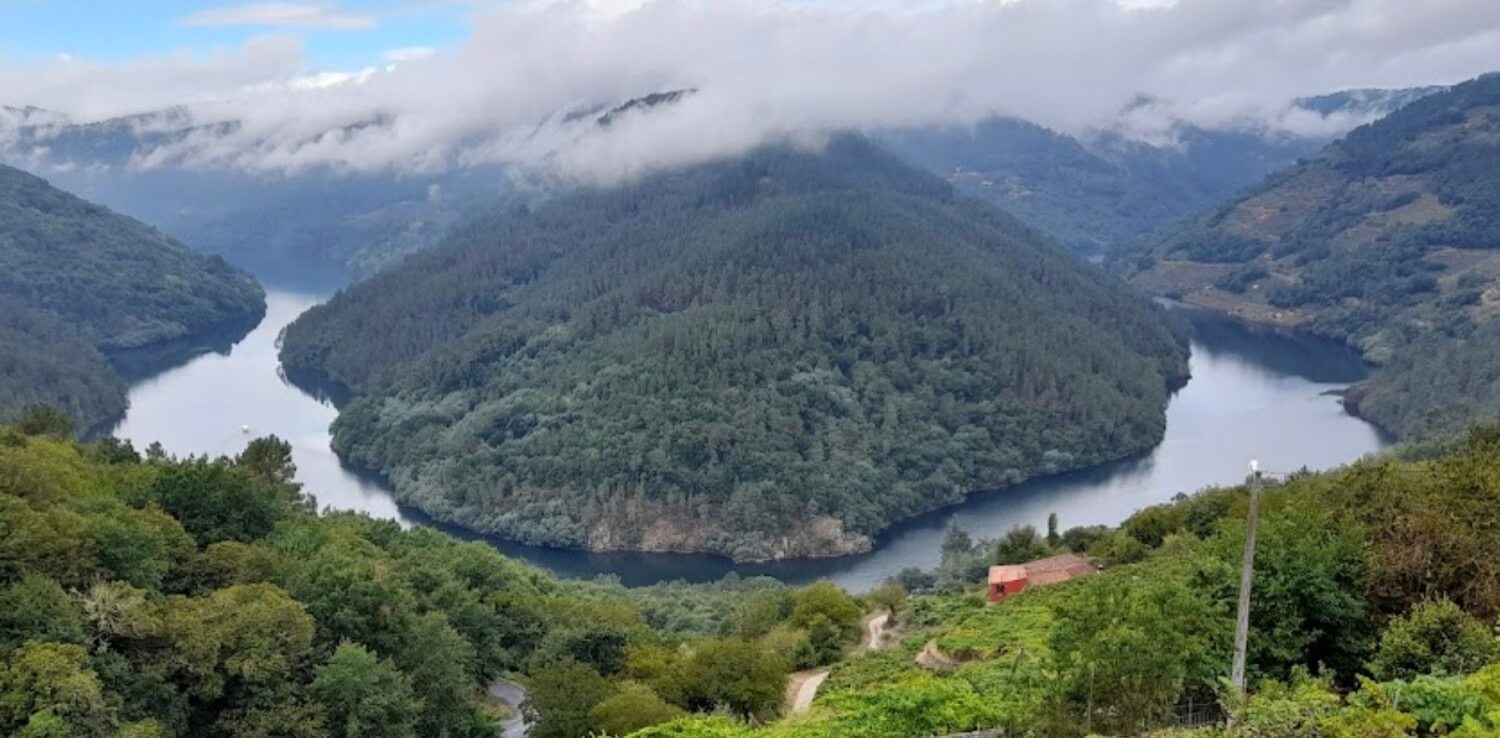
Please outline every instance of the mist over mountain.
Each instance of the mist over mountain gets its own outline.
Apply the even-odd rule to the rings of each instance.
[[[221,255],[258,272],[287,275],[298,269],[339,270],[361,277],[436,240],[477,209],[492,205],[515,187],[503,168],[489,165],[429,172],[343,172],[324,167],[291,173],[247,171],[230,167],[154,161],[161,149],[189,140],[215,139],[235,133],[237,125],[196,126],[181,108],[87,124],[74,124],[59,115],[30,108],[0,118],[0,160],[45,174],[59,187],[162,228],[202,252]]]
[[[0,0],[0,737],[10,738],[1375,738],[1500,738],[1500,50],[1498,0]]]
[[[578,183],[519,165],[443,162],[429,168],[354,170],[323,165],[290,171],[258,171],[227,162],[200,162],[182,151],[210,149],[245,133],[239,120],[200,125],[186,107],[80,124],[41,108],[7,108],[0,115],[0,159],[47,175],[60,187],[158,226],[200,250],[265,273],[284,273],[297,267],[340,270],[361,278],[439,239],[453,227],[505,201],[528,202],[572,190]],[[972,125],[877,130],[871,133],[902,156],[942,176],[962,192],[999,205],[1075,249],[1094,253],[1139,236],[1209,204],[1322,147],[1328,137],[1265,129],[1265,121],[1235,121],[1222,130],[1205,129],[1171,117],[1169,103],[1142,96],[1108,128],[1075,137],[1012,118],[989,118]],[[612,135],[612,128],[672,113],[699,93],[695,88],[655,92],[614,103],[577,106],[558,112],[537,127],[537,136],[551,136],[563,128],[575,142]],[[1435,88],[1396,91],[1362,90],[1313,98],[1282,118],[1316,120],[1320,131],[1364,121]],[[392,128],[393,119],[375,118],[352,126],[306,134],[305,145]],[[1143,109],[1171,119],[1143,127]]]
[[[1238,190],[1322,147],[1327,139],[1291,136],[1269,139],[1257,132],[1211,131],[1188,127],[1175,131],[1171,144],[1152,143],[1104,131],[1082,140],[1015,119],[993,118],[970,127],[907,129],[876,134],[902,156],[944,177],[961,192],[1000,206],[1080,252],[1098,254],[1141,237]]]

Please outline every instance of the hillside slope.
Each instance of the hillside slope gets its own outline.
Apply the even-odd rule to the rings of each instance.
[[[1500,645],[1491,626],[1500,603],[1500,560],[1486,554],[1500,544],[1500,435],[1490,426],[1423,461],[1370,458],[1343,469],[1270,481],[1261,497],[1247,654],[1248,702],[1226,696],[1233,650],[1236,600],[1249,494],[1245,486],[1212,488],[1141,510],[1114,529],[1095,526],[1068,529],[1052,544],[1033,528],[1014,529],[1000,540],[976,541],[951,528],[936,572],[909,570],[868,596],[893,609],[887,648],[859,653],[833,665],[809,712],[769,724],[695,715],[631,734],[631,738],[898,738],[953,735],[963,731],[1052,737],[1253,738],[1304,736],[1493,736],[1500,727]],[[994,604],[986,601],[983,576],[988,565],[1050,555],[1059,550],[1086,553],[1105,567],[1096,574],[1048,584],[1034,583]]]
[[[1148,448],[1162,435],[1167,386],[1185,373],[1185,350],[1157,308],[1005,215],[954,196],[948,185],[902,164],[859,137],[838,137],[820,155],[770,147],[742,159],[657,175],[618,190],[584,192],[481,222],[309,312],[287,329],[281,356],[289,372],[334,380],[357,393],[334,426],[336,448],[349,459],[389,474],[400,498],[446,520],[532,542],[604,549],[711,551],[748,559],[837,554],[866,549],[873,534],[901,519],[1033,476],[1101,462]]]
[[[1489,351],[1490,324],[1500,309],[1500,75],[1488,75],[1420,100],[1375,123],[1357,129],[1312,160],[1274,175],[1245,195],[1185,225],[1131,258],[1128,268],[1137,284],[1187,301],[1269,323],[1308,330],[1352,343],[1374,362],[1390,365],[1352,397],[1371,419],[1409,437],[1452,430],[1499,407],[1494,377],[1470,376],[1469,368],[1485,363],[1475,352]],[[1400,389],[1424,384],[1422,393]]]
[[[33,401],[56,405],[87,426],[124,410],[123,388],[109,372],[100,352],[138,350],[227,328],[252,325],[264,310],[263,293],[251,278],[217,258],[198,255],[150,227],[51,187],[45,181],[16,169],[0,166],[0,299],[8,308],[0,330],[0,418]]]
[[[30,405],[45,404],[88,426],[121,413],[126,409],[125,388],[112,372],[104,357],[76,331],[55,316],[31,308],[24,302],[13,297],[0,295],[0,417],[7,417]]]
[[[1395,90],[1354,90],[1292,101],[1284,116],[1320,125],[1297,131],[1253,118],[1208,129],[1177,119],[1170,102],[1140,95],[1112,127],[1077,138],[1016,118],[990,117],[969,126],[928,126],[881,131],[875,135],[901,156],[947,179],[959,191],[996,205],[1075,250],[1090,254],[1109,254],[1251,186],[1269,174],[1314,154],[1333,139],[1333,132],[1379,116],[1441,90],[1432,87]]]
[[[1185,187],[1153,188],[1132,175],[1130,171],[1090,150],[1077,139],[1016,118],[985,119],[971,128],[912,128],[884,133],[879,137],[903,157],[941,176],[964,193],[997,205],[1079,252],[1102,252],[1120,241],[1140,236],[1202,205]]]

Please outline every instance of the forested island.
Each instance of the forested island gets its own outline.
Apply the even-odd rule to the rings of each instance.
[[[1500,329],[1494,320],[1500,310],[1500,106],[1500,75],[1490,74],[1418,100],[1380,120],[1357,129],[1313,159],[1268,178],[1262,185],[1173,231],[1124,262],[1135,283],[1149,289],[1253,320],[1309,331],[1351,343],[1383,369],[1349,395],[1350,406],[1379,425],[1410,439],[1451,433],[1500,413]]]
[[[57,190],[38,177],[0,164],[0,419],[34,403],[45,403],[87,427],[118,416],[125,410],[124,386],[106,361],[109,354],[142,350],[218,331],[250,329],[264,312],[264,293],[254,279],[218,258],[199,255],[151,227]]]
[[[312,309],[287,329],[281,355],[289,373],[339,383],[355,393],[334,425],[334,446],[346,459],[388,474],[400,498],[443,520],[529,542],[596,549],[707,551],[749,560],[865,551],[873,535],[898,520],[1026,479],[1116,459],[1148,448],[1161,439],[1168,389],[1186,378],[1186,346],[1159,307],[1005,214],[955,195],[949,184],[901,163],[860,136],[838,135],[819,152],[773,145],[741,158],[656,174],[617,188],[589,189],[525,210],[501,213],[457,231],[450,239]]]

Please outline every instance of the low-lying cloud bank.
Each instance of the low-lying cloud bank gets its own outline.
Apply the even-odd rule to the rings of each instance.
[[[1115,0],[1017,0],[904,3],[797,0],[655,0],[622,3],[595,2],[524,2],[479,16],[467,44],[453,52],[400,54],[391,66],[350,73],[311,73],[295,38],[270,36],[213,56],[165,55],[115,65],[68,58],[26,63],[0,58],[0,103],[41,106],[83,121],[177,105],[198,128],[139,153],[134,166],[189,165],[280,172],[323,166],[357,171],[428,170],[482,163],[514,163],[585,181],[613,181],[655,167],[730,155],[767,140],[790,137],[813,141],[826,130],[971,122],[992,114],[1014,115],[1074,134],[1107,128],[1146,139],[1168,136],[1174,122],[1324,136],[1363,122],[1357,114],[1322,115],[1291,106],[1292,98],[1352,87],[1396,87],[1451,83],[1500,67],[1500,4],[1492,0],[1199,0],[1127,5]],[[654,91],[696,89],[673,104],[626,112],[601,129],[587,112]],[[1143,91],[1157,97],[1150,105],[1132,104]]]

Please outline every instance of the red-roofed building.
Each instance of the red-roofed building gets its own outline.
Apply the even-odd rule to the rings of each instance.
[[[1080,555],[1069,553],[1037,560],[1018,565],[997,565],[989,568],[989,601],[997,602],[1030,586],[1042,586],[1096,573],[1098,568]]]
[[[1020,592],[1026,586],[1028,579],[1028,574],[1024,566],[1014,565],[1007,566],[997,565],[989,568],[989,600],[993,602],[999,601],[1006,596]]]

